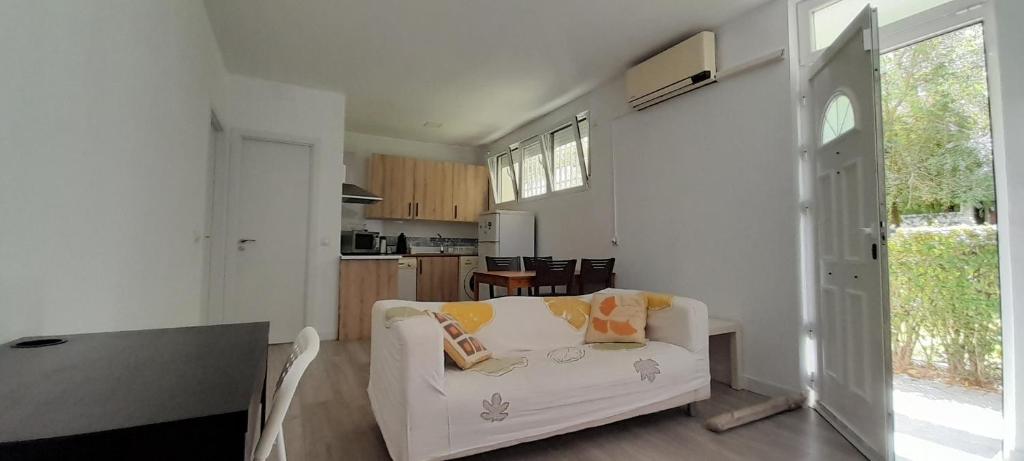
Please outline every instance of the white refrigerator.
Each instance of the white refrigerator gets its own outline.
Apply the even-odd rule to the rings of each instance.
[[[479,265],[482,270],[486,268],[485,257],[490,256],[512,257],[521,256],[535,256],[535,219],[533,213],[525,211],[498,210],[485,212],[480,215],[478,240],[479,248],[478,253],[480,257]]]

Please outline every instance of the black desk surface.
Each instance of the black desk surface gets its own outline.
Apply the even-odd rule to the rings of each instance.
[[[84,434],[233,413],[246,413],[255,393],[260,392],[265,379],[269,323],[252,323],[58,336],[69,340],[64,344],[32,349],[16,349],[11,347],[17,340],[0,347],[0,444]]]

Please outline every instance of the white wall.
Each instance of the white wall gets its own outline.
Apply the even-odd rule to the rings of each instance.
[[[793,141],[795,126],[790,96],[790,71],[787,63],[777,63],[730,78],[638,113],[626,107],[623,80],[617,79],[499,140],[488,149],[497,153],[502,147],[550,128],[556,122],[581,111],[591,110],[591,190],[520,203],[509,207],[537,213],[538,253],[560,257],[616,257],[620,286],[677,293],[705,301],[712,316],[738,319],[744,327],[744,370],[751,388],[770,393],[800,389],[799,364],[800,309],[797,223],[797,156]],[[787,2],[779,0],[751,12],[717,29],[719,69],[725,69],[778,48],[789,47]],[[612,246],[612,154],[614,150],[620,246]]]
[[[997,180],[1006,177],[1006,181],[997,181],[997,188],[1000,195],[1000,256],[1003,275],[1010,274],[1002,280],[1004,302],[1010,294],[1010,306],[1004,306],[1004,389],[1014,389],[1005,393],[1004,417],[1008,424],[1005,440],[1007,447],[1012,449],[1011,459],[1024,460],[1024,424],[1020,420],[1024,415],[1024,328],[1024,179],[1024,85],[1020,84],[1024,72],[1024,28],[1019,26],[1024,20],[1024,2],[1017,0],[996,0],[993,5],[998,52],[996,64],[999,70],[989,78],[998,82],[998,94],[993,92],[993,98],[998,98],[994,113],[993,125],[996,144],[1002,142],[1002,157],[997,146]],[[1001,167],[1004,174],[998,174]]]
[[[346,181],[364,187],[368,187],[368,159],[375,153],[463,163],[483,163],[479,148],[405,140],[359,133],[349,131],[345,133],[345,151]],[[371,230],[383,232],[387,235],[396,235],[402,231],[408,236],[431,237],[440,232],[444,237],[456,237],[477,238],[477,229],[475,223],[452,223],[421,221],[365,220],[365,205],[345,204],[342,208],[343,229],[362,229],[364,225]]]
[[[232,129],[309,139],[317,144],[313,161],[315,174],[311,222],[314,230],[315,257],[309,262],[309,308],[307,312],[307,324],[315,327],[324,339],[337,338],[337,299],[339,239],[341,227],[340,201],[343,170],[345,98],[342,94],[234,75],[228,76],[229,123]]]
[[[0,342],[26,335],[187,325],[201,322],[201,246],[195,237],[203,229],[208,130],[211,107],[224,107],[223,76],[225,72],[202,4],[199,0],[164,1],[63,1],[5,0],[0,21],[0,139]]]
[[[313,314],[308,320],[326,338],[336,337],[338,248],[344,121],[344,95],[227,75],[202,3],[197,0],[162,2],[95,0],[48,2],[19,0],[5,2],[0,24],[0,156],[0,343],[20,336],[194,325],[207,321],[202,307],[203,261],[200,239],[204,227],[210,112],[214,109],[227,129],[239,128],[316,139],[318,145],[314,227],[325,242],[310,265]]]

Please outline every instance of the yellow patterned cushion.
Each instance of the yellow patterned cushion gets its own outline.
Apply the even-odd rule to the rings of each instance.
[[[660,293],[644,292],[647,302],[647,308],[650,310],[659,310],[671,307],[674,295],[670,294]]]
[[[490,358],[491,354],[477,338],[466,332],[456,319],[447,313],[431,312],[432,317],[439,323],[444,341],[444,349],[446,353],[460,368],[465,369]]]
[[[604,294],[598,293],[593,296],[591,308],[591,316],[585,338],[587,343],[618,342],[631,342],[642,343],[646,341],[645,332],[647,317],[647,298],[641,294]]]

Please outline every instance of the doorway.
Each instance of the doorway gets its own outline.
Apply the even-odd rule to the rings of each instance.
[[[223,291],[220,320],[227,323],[270,321],[269,343],[290,342],[306,324],[311,219],[312,173],[314,145],[310,142],[296,141],[283,137],[233,133],[226,170],[226,231],[221,242],[224,262]]]
[[[886,52],[880,59],[883,116],[886,207],[889,229],[888,243],[893,381],[894,446],[897,459],[918,460],[936,459],[1001,460],[1002,438],[1002,351],[996,202],[986,60],[983,24],[979,22]]]

